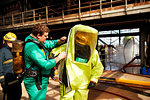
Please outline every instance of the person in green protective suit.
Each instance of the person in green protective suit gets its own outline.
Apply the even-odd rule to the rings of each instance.
[[[98,31],[95,29],[91,27],[83,25],[76,25],[72,28],[71,29],[68,38],[67,44],[65,44],[59,47],[52,50],[52,53],[56,55],[63,51],[66,51],[67,55],[66,59],[61,61],[58,68],[58,72],[60,81],[60,99],[63,100],[87,100],[88,98],[88,93],[91,88],[95,87],[99,77],[100,77],[104,69],[99,57],[98,52],[95,48],[96,48],[97,40],[97,35]]]
[[[51,70],[58,62],[66,57],[66,53],[65,52],[61,52],[58,56],[52,59],[49,59],[48,55],[50,54],[49,49],[51,49],[58,45],[65,42],[66,38],[65,36],[60,38],[59,40],[46,40],[48,37],[49,32],[49,28],[46,26],[41,24],[37,24],[33,27],[32,32],[29,36],[27,36],[25,40],[24,55],[25,68],[24,80],[24,84],[27,91],[31,100],[46,100],[47,84],[48,86],[49,80],[49,76],[51,72]]]

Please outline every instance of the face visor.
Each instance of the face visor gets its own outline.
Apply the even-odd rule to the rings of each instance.
[[[81,62],[83,63],[87,63],[89,60],[93,52],[93,51],[95,48],[97,41],[97,34],[95,34],[88,32],[84,31],[86,32],[82,31],[77,31],[75,34],[75,61]]]

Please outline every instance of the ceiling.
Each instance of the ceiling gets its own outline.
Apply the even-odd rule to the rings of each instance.
[[[4,6],[9,4],[15,1],[18,1],[16,0],[0,0],[0,6]]]

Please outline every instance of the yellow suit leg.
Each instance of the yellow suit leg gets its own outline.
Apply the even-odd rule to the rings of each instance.
[[[75,94],[75,90],[73,90],[65,94],[65,86],[64,85],[60,85],[60,100],[74,100],[73,98],[74,92]]]
[[[87,100],[88,98],[88,94],[89,90],[87,89],[83,89],[85,90],[76,90],[74,96],[74,100]]]
[[[69,92],[65,94],[65,90],[63,85],[60,85],[60,93],[61,97],[60,100],[87,100],[88,96],[89,89],[88,91],[88,89],[80,90],[72,90]]]

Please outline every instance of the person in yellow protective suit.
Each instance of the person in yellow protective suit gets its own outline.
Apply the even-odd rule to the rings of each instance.
[[[52,50],[52,53],[56,55],[58,55],[60,51],[61,52],[66,50],[67,54],[67,58],[63,61],[61,61],[58,68],[58,72],[60,81],[60,95],[61,95],[60,99],[63,100],[86,100],[88,99],[88,95],[89,89],[95,87],[95,86],[98,81],[98,79],[101,75],[103,71],[103,65],[102,65],[99,57],[98,52],[95,48],[96,48],[97,39],[97,35],[98,31],[95,29],[91,27],[83,25],[76,25],[72,28],[71,29],[68,38],[67,44],[65,44],[59,47]]]

